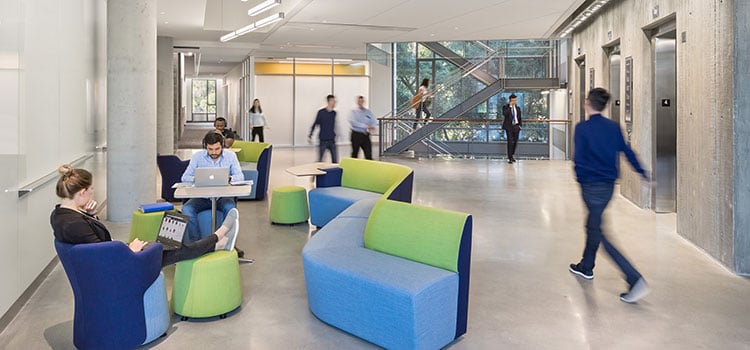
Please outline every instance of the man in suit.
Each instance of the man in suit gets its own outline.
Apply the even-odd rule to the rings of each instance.
[[[517,106],[517,97],[515,94],[511,94],[509,98],[509,104],[504,106],[502,112],[504,117],[503,128],[506,133],[507,143],[508,163],[513,163],[516,161],[514,157],[515,152],[522,124],[521,111],[520,107]]]

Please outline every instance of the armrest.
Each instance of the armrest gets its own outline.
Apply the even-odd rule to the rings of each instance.
[[[334,187],[341,186],[341,182],[343,171],[343,169],[339,167],[330,167],[332,168],[319,169],[327,173],[325,175],[316,175],[316,187],[320,188],[327,187]]]

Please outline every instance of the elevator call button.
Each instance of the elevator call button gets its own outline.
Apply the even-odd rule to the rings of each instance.
[[[669,99],[662,99],[661,102],[661,106],[664,107],[670,107],[671,105],[671,100]]]

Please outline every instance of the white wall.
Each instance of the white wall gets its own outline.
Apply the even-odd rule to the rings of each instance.
[[[294,121],[295,125],[294,142],[296,146],[306,145],[310,129],[316,117],[318,110],[326,106],[326,96],[332,93],[332,81],[331,77],[304,76],[296,78],[295,87],[295,114]],[[319,128],[313,133],[313,139],[317,141]],[[339,132],[337,136],[337,141],[341,141],[341,135]]]
[[[3,242],[0,246],[0,276],[4,276],[0,288],[0,315],[4,314],[20,295],[55,256],[52,232],[47,218],[56,200],[53,181],[19,200],[16,192],[3,191],[21,187],[57,169],[61,163],[68,162],[93,151],[95,146],[106,143],[105,103],[106,89],[106,31],[106,0],[5,0],[0,3],[0,99],[0,123],[2,127],[0,141],[0,166],[3,170],[0,179],[0,219],[3,223]]]
[[[383,116],[390,112],[392,108],[392,76],[391,67],[383,65],[370,61],[370,84],[369,88],[370,94],[370,101],[368,101],[369,107],[378,118]]]
[[[256,85],[255,90],[257,95],[252,99],[259,98],[263,111],[267,121],[267,126],[264,130],[265,141],[276,146],[294,146],[294,123],[293,76],[256,76],[255,81]]]

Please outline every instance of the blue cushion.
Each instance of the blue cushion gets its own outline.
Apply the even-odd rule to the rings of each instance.
[[[362,233],[364,230],[367,222],[367,218],[345,218],[337,217],[316,233],[312,237],[303,248],[303,252],[334,247],[364,247],[364,237]]]
[[[367,219],[380,198],[366,198],[368,199],[363,199],[356,202],[340,213],[336,218],[363,218]]]
[[[200,234],[200,239],[205,238],[211,235],[214,231],[220,227],[224,220],[224,213],[220,210],[217,209],[216,214],[216,227],[213,229],[211,229],[211,209],[205,210],[198,213],[198,219]]]
[[[452,272],[362,248],[343,247],[324,249],[306,249],[303,253],[304,270],[309,304],[312,312],[324,322],[388,349],[439,349],[453,341],[455,334],[459,276]]]
[[[343,187],[326,187],[324,188],[317,188],[309,191],[310,218],[312,224],[321,227],[326,225],[330,221],[354,203],[362,199],[378,199],[382,197],[382,194],[360,190]]]
[[[144,293],[143,299],[146,321],[146,339],[142,344],[146,344],[165,334],[170,325],[171,315],[169,311],[169,305],[165,285],[163,272],[162,271],[155,281]]]

